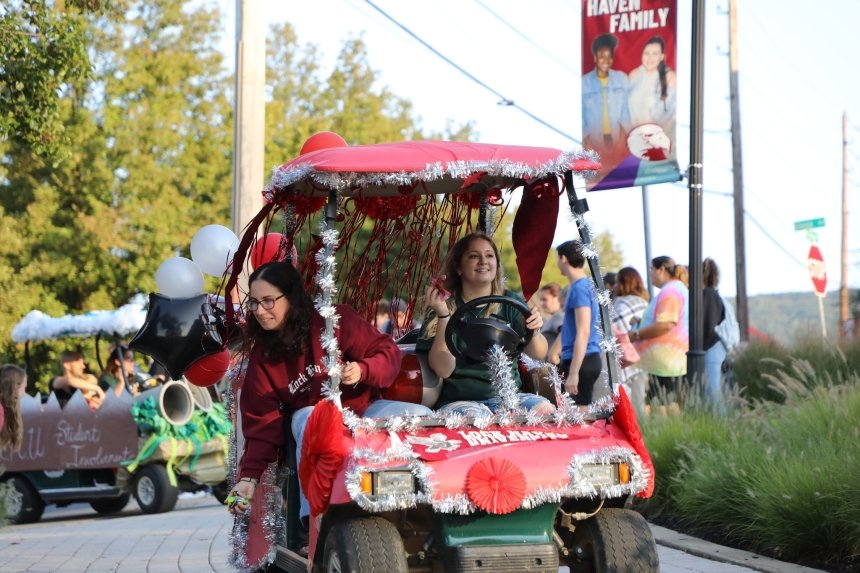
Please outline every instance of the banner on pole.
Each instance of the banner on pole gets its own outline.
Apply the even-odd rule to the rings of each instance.
[[[677,94],[676,61],[677,13],[676,0],[582,0],[582,122],[584,147],[598,151],[603,166],[597,177],[589,181],[588,190],[592,191],[677,181],[681,179],[676,153],[676,110]]]

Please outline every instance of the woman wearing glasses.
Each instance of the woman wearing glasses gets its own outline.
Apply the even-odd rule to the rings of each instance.
[[[291,416],[291,429],[297,445],[296,456],[301,464],[301,445],[306,424],[314,405],[322,399],[322,390],[327,378],[322,338],[325,320],[315,309],[311,298],[304,288],[301,276],[289,262],[277,262],[258,267],[249,278],[249,294],[246,305],[249,362],[242,387],[239,406],[245,443],[239,469],[239,480],[233,493],[248,500],[253,496],[256,484],[267,465],[277,459],[277,451],[285,443],[284,416]],[[357,414],[369,417],[432,415],[432,410],[422,405],[379,399],[381,390],[391,384],[400,368],[400,351],[391,338],[380,332],[349,306],[336,305],[339,321],[335,335],[344,361],[341,402]],[[302,493],[300,514],[303,518],[309,515],[308,503]],[[233,506],[231,511],[241,514],[248,506],[240,503]]]

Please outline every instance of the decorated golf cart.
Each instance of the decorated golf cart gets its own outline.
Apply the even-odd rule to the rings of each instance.
[[[119,360],[126,390],[119,395],[108,390],[101,405],[90,404],[79,390],[62,406],[53,392],[44,397],[25,395],[21,404],[24,435],[23,447],[17,453],[0,449],[0,464],[6,468],[0,480],[12,485],[12,493],[6,499],[6,515],[16,523],[38,522],[47,504],[66,505],[75,502],[87,502],[98,513],[114,513],[122,510],[133,494],[143,513],[156,513],[172,510],[180,491],[197,491],[211,488],[220,499],[226,497],[226,470],[227,442],[231,427],[221,403],[214,403],[206,389],[195,388],[180,380],[161,381],[140,380],[141,391],[133,396],[130,390],[134,376]],[[36,310],[31,311],[13,328],[12,339],[27,346],[38,341],[95,337],[97,351],[102,340],[107,339],[117,348],[122,337],[135,332],[144,324],[147,312],[141,304],[133,302],[114,310],[53,317]]]
[[[512,241],[519,274],[526,298],[537,289],[559,217],[573,217],[589,254],[589,264],[599,298],[604,332],[609,334],[610,307],[584,215],[588,205],[575,194],[574,179],[598,170],[597,158],[588,152],[563,153],[557,149],[455,142],[426,141],[350,146],[334,133],[313,135],[297,158],[276,169],[264,193],[265,205],[243,234],[225,289],[228,326],[242,322],[232,303],[245,296],[238,287],[242,270],[269,260],[291,259],[304,276],[326,325],[323,343],[329,380],[307,428],[302,450],[302,485],[312,508],[308,540],[302,538],[298,510],[298,475],[290,456],[266,469],[247,515],[237,518],[232,534],[231,560],[238,569],[248,571],[271,565],[287,571],[555,571],[563,564],[575,571],[658,571],[655,543],[645,520],[627,507],[634,496],[649,497],[653,488],[653,469],[629,401],[615,385],[618,348],[611,334],[602,338],[606,365],[599,384],[603,391],[587,409],[573,404],[554,368],[542,363],[521,364],[522,371],[543,373],[534,389],[552,397],[556,411],[542,416],[520,410],[509,369],[527,340],[509,336],[510,326],[491,319],[471,320],[460,308],[451,319],[445,336],[453,354],[488,363],[500,406],[493,413],[474,418],[460,415],[367,419],[340,405],[341,358],[336,342],[336,302],[350,304],[370,320],[382,296],[405,299],[410,316],[422,317],[417,301],[440,270],[440,259],[458,238],[475,229],[493,235],[505,211],[514,211]],[[434,406],[442,383],[415,349],[415,332],[397,340],[402,354],[401,373],[382,396]],[[230,373],[234,392],[230,412],[237,417],[235,392],[242,392],[241,359]],[[518,304],[513,299],[473,300],[469,305]],[[236,438],[231,459],[235,467],[241,435]],[[565,197],[571,215],[558,214]],[[309,542],[307,555],[299,548]]]

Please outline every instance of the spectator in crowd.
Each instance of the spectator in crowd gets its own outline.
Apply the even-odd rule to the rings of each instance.
[[[614,330],[629,334],[641,320],[647,308],[650,296],[645,287],[640,274],[633,267],[624,267],[618,271],[613,302],[615,313],[613,320]],[[648,378],[648,374],[641,369],[637,363],[621,369],[619,374],[621,383],[626,385],[630,390],[631,402],[640,416],[645,414],[645,400]]]
[[[564,319],[564,312],[562,307],[561,294],[561,288],[559,284],[552,282],[541,287],[539,291],[539,302],[541,309],[546,315],[541,331],[547,341],[548,348],[552,348],[553,344],[560,333]],[[549,351],[546,358],[549,359]]]
[[[60,363],[62,374],[51,381],[50,388],[55,394],[61,406],[65,405],[77,389],[81,391],[91,408],[95,409],[100,406],[105,396],[105,392],[99,385],[95,376],[87,372],[85,362],[82,354],[75,351],[65,351],[61,356]]]
[[[26,392],[27,380],[26,372],[18,366],[10,364],[0,365],[0,450],[7,450],[13,453],[20,450],[23,439],[23,432],[20,402]],[[2,474],[2,467],[0,467],[0,474]]]
[[[573,396],[575,403],[583,406],[592,403],[594,386],[602,370],[602,364],[600,346],[600,319],[599,306],[591,279],[586,273],[585,268],[586,259],[581,241],[571,240],[563,243],[556,248],[558,256],[558,265],[562,274],[571,282],[564,309],[564,318],[561,334],[556,340],[550,353],[550,361],[559,364],[560,375],[565,379],[566,390]]]
[[[689,349],[688,318],[688,289],[684,280],[688,278],[686,267],[678,264],[669,256],[660,256],[653,259],[650,271],[652,284],[661,291],[651,301],[636,329],[630,331],[630,338],[640,356],[639,367],[649,373],[650,379],[648,398],[652,399],[660,393],[665,393],[670,402],[678,401],[680,392],[683,391],[682,382],[687,370],[687,353]]]
[[[389,319],[384,322],[380,330],[384,333],[387,334],[396,340],[415,329],[420,327],[420,323],[414,320],[410,320],[410,312],[407,304],[403,299],[397,298],[393,298],[389,305]]]
[[[607,272],[602,277],[605,289],[610,291],[610,295],[613,296],[615,295],[615,289],[617,282],[617,273],[613,272]]]
[[[449,251],[443,264],[444,280],[442,285],[431,286],[426,292],[424,302],[428,310],[416,346],[416,352],[428,352],[428,364],[444,382],[437,406],[441,412],[458,412],[467,415],[480,415],[490,413],[496,405],[490,370],[485,363],[471,363],[463,358],[456,358],[446,345],[445,332],[450,317],[457,307],[479,297],[494,295],[502,295],[522,301],[514,292],[505,289],[501,264],[497,247],[490,237],[480,232],[476,232],[459,239]],[[482,310],[475,310],[475,317],[488,315],[503,320],[523,336],[527,328],[535,333],[523,351],[533,359],[543,359],[547,351],[546,338],[540,333],[544,321],[536,308],[525,322],[517,310],[508,305],[489,305]],[[555,410],[550,401],[536,394],[520,393],[520,405],[542,415]],[[522,382],[517,366],[513,365],[511,375],[518,387],[522,388]]]
[[[727,354],[726,349],[716,332],[716,326],[724,320],[726,311],[721,297],[718,291],[719,279],[719,268],[713,259],[705,258],[703,262],[703,348],[705,352],[705,397],[709,407],[714,411],[721,414],[725,411],[722,386],[722,368]]]
[[[374,326],[382,332],[384,327],[390,318],[390,304],[388,300],[383,298],[379,300],[378,304],[377,304],[374,322]]]

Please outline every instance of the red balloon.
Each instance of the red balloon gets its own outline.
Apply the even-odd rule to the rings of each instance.
[[[251,256],[251,265],[252,269],[256,269],[257,267],[270,262],[282,260],[284,258],[280,252],[280,247],[283,236],[281,233],[269,233],[256,241],[252,249]]]
[[[308,138],[300,149],[300,155],[323,149],[331,148],[346,147],[348,146],[347,142],[339,135],[333,132],[325,131],[316,133]]]
[[[225,349],[214,354],[208,355],[193,363],[185,373],[186,379],[195,386],[206,387],[213,385],[222,379],[226,373],[230,365],[230,354],[229,350]]]

